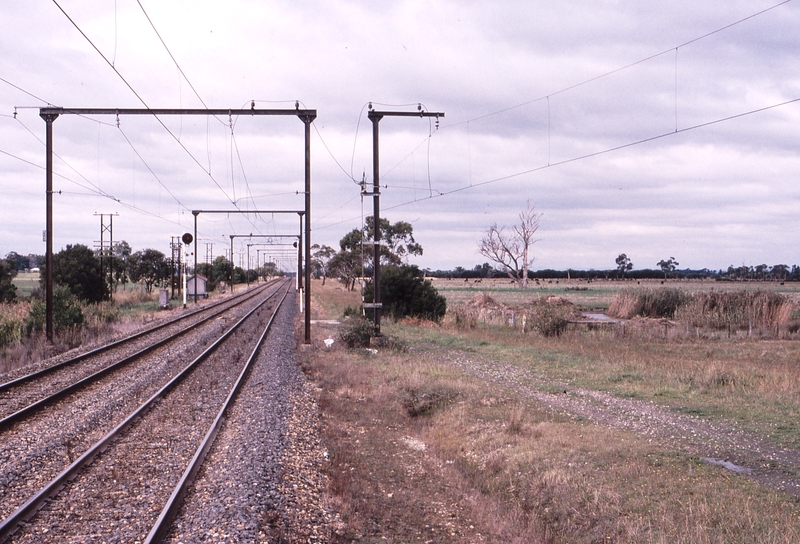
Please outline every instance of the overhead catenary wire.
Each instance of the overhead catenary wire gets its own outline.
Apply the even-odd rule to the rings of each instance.
[[[676,135],[752,115],[800,102],[800,98],[795,98],[786,101],[705,122],[633,141],[594,152],[588,153],[537,167],[477,183],[462,186],[448,191],[444,191],[437,195],[442,197],[476,187],[488,185],[550,168],[567,164],[591,158]],[[393,209],[405,206],[414,202],[427,199],[417,199],[384,209]]]
[[[180,223],[131,204],[107,194],[103,194],[83,185],[79,182],[54,171],[54,176],[76,185],[88,191],[87,193],[78,193],[60,190],[57,194],[68,194],[92,196],[96,196],[109,199],[130,210],[163,220],[176,225],[182,226]],[[45,167],[1,149],[0,153],[41,170],[45,170]]]
[[[76,169],[60,155],[54,152],[54,156],[79,177],[86,182],[88,186],[58,172],[52,174],[89,192],[81,193],[60,190],[56,193],[65,195],[69,194],[87,196],[96,196],[108,199],[132,211],[152,217],[177,225],[182,226],[180,223],[153,212],[129,203],[103,190]],[[1,114],[0,115],[17,121],[40,145],[45,146],[44,142],[17,116]],[[45,167],[6,151],[0,149],[1,153],[41,170],[45,170]],[[49,105],[51,103],[6,80],[2,80],[7,84]],[[119,128],[118,124],[107,123],[84,115],[78,115],[83,118],[102,125]],[[138,154],[134,147],[134,152]],[[164,187],[168,192],[168,188]]]
[[[556,167],[611,153],[658,140],[741,118],[794,104],[800,103],[800,98],[795,98],[778,103],[705,122],[662,133],[593,152],[550,163],[522,171],[478,182],[471,183],[424,198],[416,198],[391,206],[385,206],[381,209],[385,211],[401,208],[419,202],[448,196],[475,188],[504,181]],[[355,216],[327,225],[316,225],[314,230],[322,230],[359,219]]]
[[[48,105],[48,106],[52,106],[52,104],[32,93],[5,79],[0,76],[0,81],[22,92],[27,95]]]
[[[225,190],[214,176],[211,170],[210,157],[209,151],[209,166],[207,170],[194,155],[181,141],[165,124],[157,115],[152,115],[158,122],[199,167],[203,170],[233,206],[238,210],[240,209],[236,201],[235,195],[233,199]],[[142,104],[148,109],[151,109],[146,102],[126,79],[122,75],[112,62],[106,57],[86,34],[58,3],[57,0],[52,0],[55,4],[64,15],[120,78]],[[148,21],[180,73],[187,82],[203,105],[207,107],[205,103],[189,80],[169,49],[144,8],[138,0],[136,0]],[[251,224],[254,229],[258,230],[257,226],[248,216],[247,221]],[[174,195],[165,187],[170,194],[174,199]],[[224,124],[220,119],[217,120]]]
[[[462,121],[442,125],[442,129],[450,128],[466,124],[468,139],[469,184],[447,191],[436,191],[435,196],[431,190],[426,198],[416,198],[394,206],[384,207],[385,211],[405,206],[419,201],[442,197],[472,188],[494,183],[542,170],[553,166],[557,166],[589,158],[662,138],[671,134],[677,134],[793,103],[797,100],[791,100],[689,127],[680,128],[678,124],[677,96],[678,90],[678,49],[712,36],[787,4],[793,0],[785,0],[682,43],[615,69],[563,88],[547,95]],[[674,81],[675,104],[674,109],[674,130],[669,133],[660,134],[618,146],[556,162],[551,162],[551,152],[550,97],[566,92],[672,52],[675,54]],[[472,179],[472,163],[470,139],[470,123],[519,108],[543,100],[547,101],[547,165],[476,183]],[[425,139],[392,168],[382,175],[382,179],[406,160],[430,138]],[[357,219],[353,217],[338,223],[322,226],[316,225],[315,230],[327,229],[334,225]],[[401,187],[388,185],[397,188]]]
[[[95,189],[97,193],[110,199],[116,201],[117,198],[103,190],[85,176],[79,172],[62,157],[58,154],[54,152],[53,155],[72,171]],[[23,123],[21,119],[16,118],[17,122],[34,138],[43,146],[47,145],[28,127]],[[87,187],[83,186],[83,188],[88,189]],[[69,180],[70,181],[75,183],[73,180]],[[68,178],[63,178],[68,180]]]
[[[577,88],[649,61],[679,49],[717,34],[787,4],[793,0],[785,0],[733,22],[674,46],[625,65],[579,82],[542,96],[469,119],[443,125],[442,128],[450,128],[508,112],[549,98]]]
[[[52,0],[53,2],[68,20],[118,76],[140,102],[144,105],[147,110],[151,109],[147,103],[114,65],[93,42],[88,36],[59,4],[57,0]],[[208,171],[193,154],[157,115],[152,115],[176,142],[189,156],[206,174],[231,203],[236,206],[231,198],[213,175],[209,167]]]

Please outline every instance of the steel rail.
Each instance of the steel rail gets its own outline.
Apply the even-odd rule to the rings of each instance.
[[[220,309],[183,329],[132,354],[73,383],[56,392],[49,395],[11,414],[0,420],[0,431],[1,431],[35,413],[44,407],[57,401],[118,369],[171,342],[193,330],[198,326],[215,318],[221,314],[246,302],[263,290],[270,286],[266,285],[260,290],[247,292],[251,297],[240,299],[233,305]]]
[[[93,459],[124,431],[145,414],[154,404],[168,393],[185,378],[204,360],[209,356],[251,316],[276,294],[276,290],[246,314],[242,318],[160,389],[141,405],[124,420],[91,447],[9,516],[0,523],[0,542],[5,542],[17,529],[21,523],[32,516],[42,505],[49,498],[57,494],[63,486],[83,468],[91,463]]]
[[[227,303],[237,298],[254,294],[247,291],[233,297],[193,311],[176,318],[142,331],[104,345],[77,356],[40,370],[20,377],[0,385],[0,392],[33,380],[48,374],[109,350],[146,335],[162,329],[194,316],[199,313]],[[270,286],[268,282],[264,287]]]
[[[162,543],[172,522],[177,514],[183,499],[213,444],[225,418],[225,414],[236,398],[265,340],[275,318],[289,292],[289,286],[277,305],[264,330],[240,373],[238,378],[197,450],[158,518],[143,544]]]

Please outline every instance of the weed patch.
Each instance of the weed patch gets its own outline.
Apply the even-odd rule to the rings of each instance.
[[[422,390],[410,388],[404,389],[401,393],[401,403],[406,413],[411,417],[428,416],[445,407],[455,400],[458,396],[458,392],[446,389],[430,390]]]

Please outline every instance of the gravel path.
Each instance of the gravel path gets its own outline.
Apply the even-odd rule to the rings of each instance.
[[[546,405],[555,411],[572,416],[579,416],[595,423],[632,431],[665,448],[681,450],[750,477],[761,483],[800,498],[800,450],[778,447],[757,434],[745,431],[728,422],[715,422],[675,412],[651,402],[617,397],[609,393],[578,388],[537,375],[523,368],[501,363],[456,350],[429,345],[418,351],[421,355],[453,366],[465,372],[515,390]]]

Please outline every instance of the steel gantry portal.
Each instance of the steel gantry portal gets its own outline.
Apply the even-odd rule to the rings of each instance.
[[[46,269],[45,281],[46,285],[46,335],[49,342],[53,340],[53,286],[52,282],[53,230],[52,212],[53,176],[53,139],[52,124],[61,115],[158,115],[253,116],[297,116],[304,124],[305,156],[305,252],[306,257],[304,301],[305,313],[305,343],[310,344],[310,281],[311,181],[310,150],[310,126],[317,116],[316,110],[300,109],[298,103],[294,109],[256,109],[253,102],[250,109],[176,109],[122,108],[72,108],[50,107],[40,108],[40,115],[46,123],[46,253],[45,257]]]

